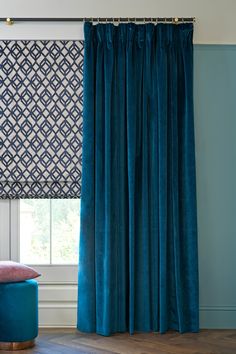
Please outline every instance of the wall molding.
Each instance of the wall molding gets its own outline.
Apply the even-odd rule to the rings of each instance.
[[[224,305],[222,306],[200,306],[200,311],[236,311],[236,305],[228,305],[224,306]]]
[[[43,281],[39,283],[39,328],[51,328],[53,327],[58,328],[75,328],[77,320],[77,283],[73,281]]]
[[[38,306],[40,311],[40,309],[43,309],[77,309],[77,302],[67,301],[41,301]]]
[[[72,328],[70,329],[75,329],[77,328],[76,325],[60,325],[53,323],[45,325],[40,325],[39,323],[39,329],[49,329],[53,328],[60,329],[65,329],[63,328],[67,329],[68,327],[68,329]]]
[[[60,301],[54,300],[56,301],[40,301],[39,304],[39,309],[46,308],[54,309],[59,308],[63,308],[67,309],[69,308],[73,309],[77,309],[77,301],[68,301],[66,300]],[[199,311],[199,312],[204,311],[225,311],[232,312],[236,311],[236,306],[200,306]]]
[[[57,285],[62,286],[77,286],[78,284],[77,282],[69,281],[61,281],[63,282],[55,281],[40,281],[38,282],[39,286],[59,286]]]

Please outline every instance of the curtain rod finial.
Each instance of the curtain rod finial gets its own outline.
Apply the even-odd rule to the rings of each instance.
[[[14,22],[11,18],[7,17],[9,18],[6,18],[6,24],[9,25],[13,25],[14,23]]]

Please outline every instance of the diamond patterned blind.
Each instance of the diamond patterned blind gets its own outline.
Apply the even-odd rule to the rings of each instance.
[[[29,198],[80,198],[81,185],[82,139],[82,113],[83,91],[82,81],[83,71],[83,41],[40,41],[0,41],[0,151],[0,199]]]

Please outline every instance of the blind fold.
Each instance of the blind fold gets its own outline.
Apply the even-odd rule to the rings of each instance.
[[[1,58],[0,63],[1,88],[0,135],[1,152],[0,167],[0,199],[28,198],[79,198],[81,192],[82,136],[83,70],[83,41],[0,41]]]

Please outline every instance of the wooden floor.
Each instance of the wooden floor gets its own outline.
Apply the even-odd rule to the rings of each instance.
[[[104,337],[93,334],[84,334],[71,329],[41,330],[35,347],[31,349],[12,352],[18,354],[71,354],[236,354],[236,330],[203,330],[197,334],[185,334],[181,335],[175,332],[170,332],[164,335],[156,334],[136,334],[132,336],[128,334],[119,334],[109,337]],[[1,354],[8,354],[10,352],[0,351]]]

